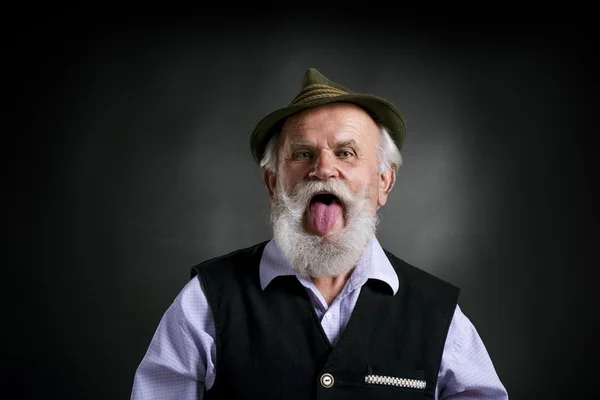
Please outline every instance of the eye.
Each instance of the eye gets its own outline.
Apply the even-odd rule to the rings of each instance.
[[[354,156],[354,152],[350,150],[342,150],[337,153],[338,157],[343,158],[349,158]]]
[[[306,151],[298,151],[293,154],[293,158],[297,160],[301,160],[311,158],[312,156],[312,154],[310,152]]]

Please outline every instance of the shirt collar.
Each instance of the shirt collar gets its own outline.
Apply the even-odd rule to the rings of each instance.
[[[398,291],[399,283],[398,277],[393,267],[383,250],[375,235],[367,247],[355,269],[352,273],[348,284],[352,285],[351,289],[361,286],[369,279],[375,279],[386,283],[392,290],[395,295]],[[291,266],[274,240],[270,240],[264,248],[260,263],[259,272],[260,283],[263,290],[270,284],[272,280],[279,276],[295,276],[301,280],[302,278]]]

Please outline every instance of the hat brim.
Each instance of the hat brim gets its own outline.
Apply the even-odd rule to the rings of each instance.
[[[389,132],[399,150],[401,150],[406,134],[406,128],[404,119],[392,103],[380,97],[368,94],[352,93],[350,94],[324,98],[302,104],[284,107],[269,114],[260,121],[256,126],[250,138],[250,145],[253,156],[256,162],[259,163],[263,157],[267,143],[280,129],[283,122],[286,118],[294,114],[303,110],[321,105],[338,102],[345,102],[354,104],[364,109],[378,123],[382,124]]]

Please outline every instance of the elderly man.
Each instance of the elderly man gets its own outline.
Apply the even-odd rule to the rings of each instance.
[[[376,239],[377,210],[386,204],[402,162],[400,151],[406,134],[403,117],[389,101],[373,95],[354,93],[312,69],[305,72],[301,90],[288,106],[273,112],[258,123],[251,137],[252,154],[261,167],[271,203],[273,239],[199,264],[192,269],[192,278],[164,315],[135,376],[131,399],[350,399],[508,399],[479,334],[457,304],[460,289],[404,262],[383,248]]]

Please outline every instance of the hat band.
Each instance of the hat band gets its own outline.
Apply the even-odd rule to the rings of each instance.
[[[299,105],[323,98],[327,98],[350,94],[347,92],[327,85],[319,84],[311,84],[302,89],[292,101],[289,105],[291,106],[295,105]]]

